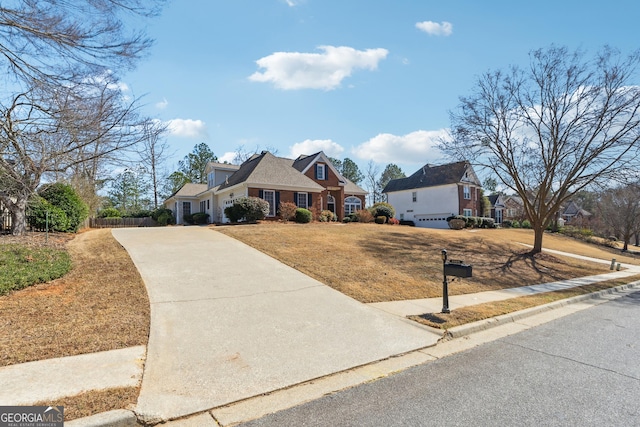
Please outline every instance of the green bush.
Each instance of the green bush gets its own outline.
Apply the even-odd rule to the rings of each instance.
[[[312,213],[310,210],[302,208],[297,208],[296,210],[295,219],[297,223],[310,223],[312,220]]]
[[[135,218],[143,218],[152,217],[152,211],[148,210],[144,210],[140,210],[131,212],[126,215],[126,217]]]
[[[517,220],[513,220],[511,224],[511,227],[514,228],[521,228],[521,225],[519,221]]]
[[[122,216],[121,212],[118,209],[111,207],[107,208],[105,208],[100,210],[97,214],[98,219],[99,218],[121,218]]]
[[[193,225],[194,224],[193,219],[193,214],[183,214],[183,223],[185,223],[189,225]]]
[[[199,212],[194,214],[193,213],[192,218],[194,223],[200,225],[208,224],[209,220],[209,214],[204,212]]]
[[[54,183],[42,187],[37,193],[52,205],[58,207],[66,214],[68,221],[68,229],[58,231],[72,232],[77,232],[80,225],[88,216],[88,207],[80,198],[71,186],[63,183]]]
[[[60,208],[53,205],[41,197],[35,196],[30,203],[29,209],[27,215],[29,224],[33,229],[41,231],[47,230],[52,231],[67,232],[70,227],[70,222],[65,212]]]
[[[512,221],[510,220],[503,220],[501,224],[502,227],[505,228],[511,228],[512,226]]]
[[[351,217],[349,216],[347,216],[343,218],[342,221],[343,223],[347,223],[351,222]]]
[[[495,220],[492,218],[486,217],[480,218],[481,220],[481,227],[483,228],[487,228],[492,229],[496,228]]]
[[[387,217],[387,220],[395,216],[395,210],[391,204],[384,202],[377,202],[368,209],[374,218],[381,216]]]
[[[451,229],[456,230],[460,230],[465,228],[466,224],[465,220],[458,218],[455,218],[455,217],[448,220],[448,224]]]
[[[530,221],[526,220],[523,220],[521,224],[521,227],[525,229],[529,229],[531,228],[531,224]]]
[[[269,212],[269,203],[261,198],[255,197],[242,197],[235,200],[231,206],[225,208],[224,212],[231,222],[238,222],[242,220],[249,222],[254,222],[258,220],[264,219]]]
[[[158,208],[151,212],[151,217],[161,225],[163,226],[175,224],[175,218],[172,211],[170,209],[162,208]]]
[[[375,219],[375,223],[378,224],[385,224],[387,220],[387,217],[383,215],[379,216],[376,216]]]

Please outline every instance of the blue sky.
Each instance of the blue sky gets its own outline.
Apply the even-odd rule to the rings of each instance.
[[[159,17],[148,23],[147,33],[157,42],[136,70],[122,77],[133,96],[143,96],[144,113],[170,123],[168,142],[175,155],[168,163],[171,170],[197,143],[206,142],[220,159],[231,161],[235,150],[242,145],[245,150],[268,149],[290,158],[323,150],[330,156],[353,159],[364,172],[370,159],[382,167],[395,162],[409,175],[426,163],[441,163],[447,160],[432,146],[449,125],[449,111],[457,106],[459,97],[471,93],[475,78],[485,71],[527,64],[529,51],[553,44],[585,49],[592,53],[607,43],[627,53],[639,47],[638,17],[640,13],[639,1],[584,2],[563,0],[530,2],[467,0],[463,1],[397,0],[172,0]]]

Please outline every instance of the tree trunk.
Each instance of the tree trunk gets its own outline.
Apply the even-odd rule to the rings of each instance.
[[[542,250],[542,243],[545,227],[541,225],[535,225],[533,226],[534,230],[534,243],[532,251],[531,249],[531,254],[536,254],[541,252]]]
[[[26,211],[27,199],[20,199],[15,202],[10,203],[8,207],[11,212],[12,224],[12,235],[16,236],[20,236],[26,234]]]

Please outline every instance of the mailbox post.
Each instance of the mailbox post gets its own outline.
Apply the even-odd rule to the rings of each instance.
[[[463,261],[457,260],[451,260],[447,262],[448,257],[447,252],[444,248],[441,252],[443,263],[443,304],[442,313],[450,313],[448,297],[448,286],[447,275],[464,278],[472,277],[472,266],[463,263]]]
[[[447,252],[444,248],[441,253],[443,262],[443,273],[444,277],[443,284],[443,304],[442,313],[450,313],[448,297],[448,285],[446,271],[447,256]]]

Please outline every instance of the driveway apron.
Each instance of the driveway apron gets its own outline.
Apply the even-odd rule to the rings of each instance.
[[[147,422],[167,420],[195,413],[434,344],[440,336],[416,324],[360,303],[252,248],[210,228],[198,227],[169,227],[165,228],[114,229],[113,234],[129,253],[146,284],[151,305],[151,329],[141,391],[135,412]]]

